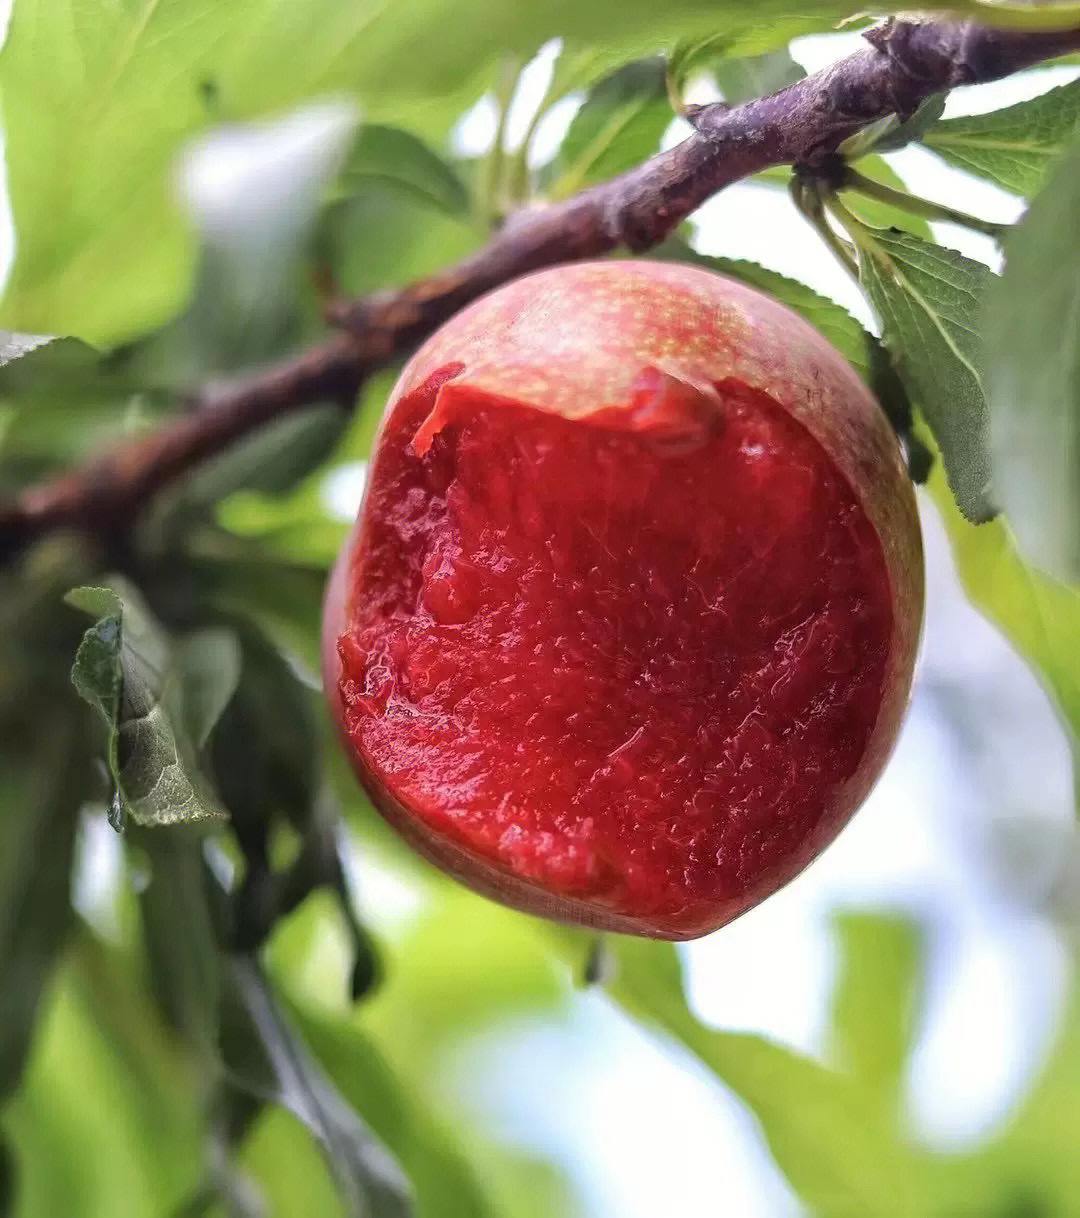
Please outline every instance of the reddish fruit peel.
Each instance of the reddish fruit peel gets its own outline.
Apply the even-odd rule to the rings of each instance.
[[[560,268],[514,283],[461,313],[420,349],[390,398],[357,528],[327,599],[328,686],[354,765],[378,806],[426,855],[479,889],[512,905],[568,921],[669,938],[692,938],[728,921],[787,881],[829,842],[870,788],[896,735],[909,683],[921,601],[921,558],[910,485],[888,424],[853,373],[814,330],[757,293],[697,269],[650,263],[603,263]]]

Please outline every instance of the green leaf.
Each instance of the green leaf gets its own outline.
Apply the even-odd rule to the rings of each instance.
[[[929,223],[923,218],[900,208],[851,190],[845,190],[840,193],[844,204],[863,223],[876,228],[899,228],[915,234],[930,242],[935,240]],[[854,165],[864,176],[897,190],[906,189],[903,180],[883,157],[874,153],[860,155]],[[792,172],[789,166],[774,166],[755,175],[749,180],[755,183],[790,188]]]
[[[77,1214],[82,1218],[157,1218],[172,1213],[190,1191],[200,1170],[204,1138],[201,1083],[184,1049],[165,1026],[138,981],[135,960],[84,935],[75,938],[55,979],[21,1088],[4,1108],[4,1130],[10,1137],[17,1164],[15,1213],[20,1218],[46,1218]]]
[[[372,179],[390,183],[414,194],[428,206],[451,215],[461,215],[468,212],[470,205],[469,191],[453,167],[417,136],[400,128],[370,123],[362,128],[345,165],[339,192],[346,195]]]
[[[832,993],[830,1060],[876,1094],[891,1115],[897,1112],[906,1064],[913,1045],[921,995],[923,942],[917,926],[906,917],[847,912],[833,915],[833,929],[838,941],[841,969]]]
[[[888,1122],[857,1081],[756,1035],[718,1031],[703,1024],[687,1006],[678,956],[673,945],[612,935],[606,942],[614,961],[613,977],[605,986],[612,999],[634,1019],[667,1035],[693,1054],[749,1107],[760,1123],[770,1150],[797,1192],[817,1212],[836,1214],[919,1213],[920,1181],[912,1178],[910,1155],[899,1145]],[[587,941],[584,936],[553,930],[552,935],[578,974]]]
[[[784,49],[760,55],[740,58],[723,58],[713,66],[712,73],[724,99],[729,105],[736,105],[747,100],[771,94],[803,78],[805,73],[801,66],[794,61],[788,51]]]
[[[1053,89],[1035,98],[986,114],[942,120],[921,135],[922,141],[945,160],[956,166],[1020,195],[1030,195],[1039,189],[1052,162],[1066,147],[1080,124],[1080,79]]]
[[[943,114],[947,97],[947,93],[937,93],[924,100],[910,117],[902,121],[897,120],[887,132],[879,136],[874,146],[877,152],[895,151],[914,141],[924,138],[926,132],[935,126]]]
[[[861,10],[850,0],[821,0],[801,7],[786,0],[735,0],[719,8],[706,0],[626,0],[614,21],[609,6],[561,0],[540,4],[517,1],[486,6],[481,21],[462,21],[458,0],[361,0],[349,5],[331,0],[284,6],[272,0],[158,0],[148,5],[82,6],[66,0],[20,0],[13,13],[3,54],[3,111],[10,193],[17,237],[15,259],[0,322],[26,332],[71,334],[105,346],[155,330],[179,312],[193,281],[195,247],[169,186],[178,152],[195,137],[220,123],[241,123],[328,96],[355,97],[369,121],[390,122],[440,138],[467,104],[482,94],[503,55],[527,58],[551,38],[563,38],[570,53],[597,48],[624,62],[666,50],[681,40],[723,36],[731,56],[774,51],[801,34],[825,32]],[[1023,26],[1068,25],[1075,8],[967,2],[952,6],[960,13]]]
[[[185,572],[202,603],[212,610],[238,616],[256,626],[285,653],[297,657],[313,677],[321,671],[320,628],[323,595],[327,579],[327,566],[285,561],[250,544],[236,544],[222,547],[222,555],[201,555],[191,560]]]
[[[959,575],[969,599],[999,627],[1031,665],[1052,698],[1069,730],[1074,752],[1074,772],[1080,778],[1080,590],[1065,585],[1024,563],[1005,519],[1001,518],[976,526],[962,518],[939,472],[933,473],[928,484],[948,532]]]
[[[88,345],[71,338],[49,338],[8,334],[7,360],[0,360],[0,406],[7,417],[3,449],[5,471],[0,474],[0,482],[11,477],[12,469],[24,477],[38,476],[49,468],[85,456],[86,452],[145,422],[159,419],[171,403],[167,395],[140,385]]]
[[[164,493],[154,505],[152,518],[156,529],[183,536],[195,521],[207,519],[221,501],[240,490],[250,490],[272,495],[288,493],[301,480],[323,464],[340,440],[348,421],[347,412],[334,403],[314,406],[273,421],[203,463],[174,491]]]
[[[28,695],[18,703],[0,709],[0,979],[0,1103],[17,1084],[34,1033],[39,1001],[72,924],[69,890],[78,808],[90,784],[90,761],[81,738],[86,725],[77,706]]]
[[[590,184],[610,178],[639,163],[658,150],[662,135],[674,117],[667,95],[665,62],[659,57],[628,64],[595,84],[572,121],[550,170],[553,180],[551,192],[555,197],[565,197]]]
[[[187,734],[198,750],[206,744],[212,730],[231,699],[240,677],[241,655],[239,644],[234,634],[222,629],[205,629],[188,634],[179,645],[177,660],[183,686],[182,696]]]
[[[349,194],[330,204],[323,213],[315,240],[315,260],[325,269],[337,292],[348,295],[359,295],[437,273],[473,250],[483,239],[482,231],[466,216],[435,207],[428,197],[394,179],[371,176],[357,180]]]
[[[0,368],[19,360],[36,350],[58,341],[56,338],[50,336],[22,334],[9,331],[0,331]]]
[[[222,1042],[227,1069],[233,1082],[259,1099],[281,1103],[296,1115],[318,1140],[335,1175],[346,1212],[356,1218],[406,1218],[413,1213],[409,1186],[396,1162],[347,1103],[284,1016],[271,989],[252,960],[236,956],[232,964]]]
[[[707,266],[717,272],[739,280],[768,294],[798,313],[834,345],[862,377],[869,382],[872,378],[874,360],[872,352],[875,340],[847,310],[807,286],[760,265],[746,261],[694,254],[691,259],[695,264]]]
[[[180,317],[128,351],[129,366],[138,377],[183,388],[214,377],[259,365],[322,334],[320,306],[308,261],[312,239],[327,193],[339,174],[355,136],[358,121],[354,106],[341,102],[314,104],[275,120],[229,126],[213,132],[186,150],[174,177],[186,186],[183,205],[198,235],[197,268],[189,302]]]
[[[496,1211],[485,1194],[484,1184],[457,1143],[456,1130],[431,1109],[423,1091],[411,1088],[390,1066],[356,1022],[338,1020],[293,1008],[292,1012],[309,1046],[329,1074],[338,1081],[344,1095],[401,1162],[416,1192],[418,1214],[425,1218],[494,1218]]]
[[[851,190],[841,191],[842,202],[864,223],[874,228],[888,229],[895,227],[911,233],[931,243],[936,243],[930,224],[923,218],[900,208]],[[887,161],[881,155],[871,154],[861,157],[857,162],[857,169],[869,178],[897,190],[905,190],[905,183]]]
[[[14,14],[3,53],[5,122],[10,190],[19,242],[2,316],[8,324],[26,331],[73,334],[106,345],[156,329],[178,312],[191,281],[195,249],[168,189],[171,166],[184,143],[222,121],[237,123],[331,94],[353,94],[375,120],[406,121],[412,115],[444,132],[465,102],[481,94],[488,69],[505,53],[529,55],[551,37],[566,36],[576,45],[603,45],[612,40],[612,23],[578,4],[495,6],[480,23],[464,22],[451,0],[406,0],[390,9],[371,0],[350,7],[323,0],[284,9],[269,0],[241,0],[225,6],[206,0],[162,0],[145,9],[126,5],[92,13],[62,0],[25,0]],[[639,2],[620,15],[616,53],[657,50],[687,23],[703,31],[717,20],[706,3],[686,0],[668,17]],[[824,17],[792,19],[801,32],[823,28],[845,6],[832,4]],[[735,24],[749,25],[746,10]]]
[[[303,1124],[288,1111],[277,1107],[262,1107],[254,1117],[252,1128],[233,1155],[233,1181],[225,1180],[229,1192],[222,1196],[222,1204],[209,1211],[214,1218],[265,1218],[266,1214],[278,1218],[345,1218],[333,1178],[318,1147]],[[242,1207],[245,1200],[255,1202],[246,1210]],[[221,1192],[221,1181],[215,1181],[216,1191]],[[198,1211],[192,1206],[192,1218]]]
[[[1080,1185],[1080,1157],[1077,1153],[1077,1120],[1080,1115],[1080,974],[1075,941],[1071,945],[1071,985],[1053,1049],[1038,1072],[1029,1091],[997,1138],[974,1151],[965,1179],[966,1193],[957,1192],[965,1204],[973,1197],[975,1181],[998,1205],[1005,1196],[1014,1200],[1013,1213],[1021,1213],[1021,1207],[1055,1215],[1068,1215]]]
[[[860,159],[870,154],[896,150],[918,138],[939,119],[944,110],[946,95],[942,93],[932,95],[921,103],[909,118],[902,120],[898,114],[889,114],[869,124],[842,142],[838,148],[839,154],[849,162]]]
[[[315,562],[331,566],[347,536],[349,525],[337,516],[330,516],[323,491],[326,478],[332,471],[325,466],[286,495],[270,495],[252,490],[237,491],[219,506],[216,518],[222,527],[237,536],[258,542],[261,548],[292,562]]]
[[[242,630],[243,669],[236,691],[217,725],[212,744],[212,756],[217,785],[241,844],[254,837],[264,840],[278,815],[299,829],[308,822],[317,791],[319,742],[311,688],[303,683],[281,653],[253,629]]]
[[[115,815],[129,814],[138,824],[167,824],[224,815],[195,762],[197,746],[187,730],[189,723],[200,736],[208,733],[212,715],[219,713],[231,695],[238,671],[231,644],[217,632],[203,632],[175,647],[133,589],[125,588],[122,596],[111,589],[79,588],[68,595],[69,603],[93,613],[109,612],[86,632],[75,658],[71,679],[80,695],[100,712],[107,726],[107,760],[116,788]],[[231,655],[217,671],[209,672],[206,661]]]
[[[240,123],[270,113],[282,113],[314,98],[351,91],[373,100],[384,86],[395,96],[382,107],[386,114],[407,106],[415,86],[428,79],[427,106],[446,126],[466,95],[462,83],[477,77],[477,59],[452,76],[442,74],[436,31],[428,30],[429,48],[401,75],[409,60],[396,53],[417,28],[428,29],[422,1],[411,0],[412,13],[387,14],[369,1],[358,9],[326,0],[283,9],[267,0],[243,0],[224,6],[205,0],[163,0],[148,7],[122,5],[91,13],[60,0],[27,0],[13,16],[3,54],[5,128],[13,134],[7,145],[11,197],[18,237],[16,257],[2,314],[24,330],[74,334],[106,346],[156,329],[177,313],[192,282],[195,248],[169,185],[177,154],[192,138],[223,122]],[[50,63],[47,81],[39,69]],[[399,66],[388,76],[390,58]]]
[[[987,407],[976,367],[978,355],[977,311],[981,295],[992,277],[987,268],[950,249],[930,244],[913,235],[852,225],[859,248],[860,280],[881,322],[883,341],[893,355],[901,379],[921,408],[942,455],[949,482],[961,511],[970,519],[980,522],[993,514],[988,488],[990,472]]]
[[[72,681],[80,696],[98,710],[107,723],[111,724],[118,716],[123,685],[122,668],[118,661],[121,631],[121,617],[117,614],[103,618],[86,632],[76,654],[71,673]]]
[[[401,920],[393,915],[379,927],[389,942],[390,965],[381,987],[350,1015],[335,952],[326,950],[336,937],[345,960],[349,949],[339,921],[327,918],[330,901],[309,900],[287,923],[279,924],[267,949],[274,979],[300,1013],[312,1046],[359,1112],[399,1157],[414,1182],[421,1218],[456,1218],[453,1199],[460,1194],[463,1213],[488,1212],[522,1218],[577,1217],[582,1212],[558,1163],[531,1161],[475,1120],[474,1109],[458,1087],[450,1084],[462,1044],[509,1020],[550,1016],[564,1010],[570,994],[562,968],[552,959],[543,923],[477,897],[420,860],[368,809],[362,820],[364,855],[395,871],[424,902],[416,917]],[[359,789],[354,780],[340,788],[343,799],[359,804]],[[339,749],[333,749],[333,765],[343,772]],[[359,1032],[355,1055],[348,1048]]]
[[[1056,168],[1007,242],[1005,273],[987,292],[983,314],[982,372],[990,411],[994,493],[1016,531],[1022,549],[1034,563],[1060,578],[1080,581],[1080,244],[1074,231],[1080,210],[1080,145],[1076,144]]]
[[[132,835],[149,865],[149,881],[138,895],[152,989],[166,1020],[194,1051],[207,1085],[217,1077],[217,1053],[223,958],[217,944],[210,906],[201,839],[183,825],[160,831],[137,830]]]

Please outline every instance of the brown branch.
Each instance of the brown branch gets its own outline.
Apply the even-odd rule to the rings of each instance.
[[[960,85],[991,81],[1080,47],[1080,30],[1031,33],[988,29],[971,23],[893,20],[866,33],[868,45],[847,58],[772,95],[732,108],[719,104],[687,111],[696,131],[689,139],[625,174],[556,204],[529,207],[514,215],[483,249],[439,275],[330,310],[330,318],[344,333],[298,357],[236,383],[201,392],[189,412],[148,435],[130,440],[55,480],[31,487],[0,511],[0,552],[56,528],[73,528],[101,534],[123,531],[154,493],[242,435],[290,411],[327,398],[351,399],[369,371],[402,355],[473,298],[521,274],[553,264],[603,255],[622,246],[638,253],[657,244],[709,197],[733,182],[774,165],[825,166],[846,137],[889,115],[908,116],[932,94]]]

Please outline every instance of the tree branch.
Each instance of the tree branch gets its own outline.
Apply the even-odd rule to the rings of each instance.
[[[472,299],[515,277],[552,264],[599,256],[621,247],[640,253],[659,243],[704,201],[730,183],[774,165],[823,166],[847,137],[891,114],[905,119],[930,95],[956,86],[990,81],[1080,48],[1080,29],[1034,33],[987,29],[970,22],[892,20],[867,32],[867,47],[775,94],[731,108],[718,104],[687,111],[696,134],[626,174],[556,204],[529,206],[512,216],[486,247],[444,272],[406,287],[331,308],[328,317],[344,332],[300,356],[230,385],[208,388],[195,396],[192,410],[146,436],[126,442],[59,478],[27,489],[11,504],[0,507],[0,554],[52,529],[71,528],[107,535],[124,531],[154,493],[239,437],[288,412],[328,398],[351,400],[368,372],[403,355]]]

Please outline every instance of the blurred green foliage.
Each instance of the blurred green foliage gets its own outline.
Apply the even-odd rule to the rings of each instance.
[[[319,600],[345,526],[329,492],[333,478],[355,481],[396,369],[370,378],[352,417],[330,402],[264,428],[160,496],[120,546],[51,538],[5,561],[0,606],[0,1215],[33,1216],[357,1215],[432,1218],[572,1218],[585,1208],[564,1168],[479,1128],[451,1075],[463,1043],[524,1017],[557,1018],[584,1001],[580,982],[596,963],[594,939],[504,911],[452,885],[409,854],[360,797],[333,747],[318,689]],[[860,13],[849,3],[621,4],[482,4],[467,22],[448,0],[270,5],[266,0],[78,6],[54,0],[17,0],[0,63],[16,256],[0,312],[17,334],[0,343],[0,491],[6,493],[184,408],[184,387],[283,354],[322,330],[318,310],[326,291],[366,292],[438,271],[478,246],[503,207],[563,195],[628,168],[657,149],[672,118],[668,87],[704,71],[730,102],[799,78],[787,42]],[[695,1060],[755,1115],[773,1159],[814,1214],[1071,1218],[1080,1196],[1080,999],[1076,976],[1059,1042],[1006,1127],[974,1152],[935,1154],[917,1143],[903,1093],[927,975],[923,929],[902,917],[848,912],[834,922],[838,954],[825,1061],[702,1023],[688,1003],[675,947],[613,938],[596,972],[610,1006]],[[989,358],[978,342],[988,271],[935,244],[925,218],[847,194],[853,248],[883,339],[816,292],[761,266],[701,257],[683,233],[655,255],[707,263],[779,297],[821,330],[876,390],[913,454],[920,428],[942,456],[930,479],[970,598],[1003,628],[1052,693],[1074,742],[1080,738],[1080,593],[1027,564],[1004,522],[969,523],[986,512],[986,358],[992,389],[1032,355],[1005,306],[1051,266],[1073,292],[1072,170],[1050,182],[1009,254]],[[935,107],[862,141],[857,164],[869,178],[903,188],[880,152],[917,138],[954,163],[1020,191],[1034,191],[1076,132],[1076,88],[1069,86],[982,120],[941,120]],[[550,37],[564,40],[542,108],[579,96],[561,145],[545,165],[528,159],[539,111],[522,150],[502,149],[486,164],[453,155],[448,132],[508,63],[523,63]],[[347,99],[316,150],[269,162],[271,177],[210,215],[180,206],[174,184],[190,140],[223,130],[279,148],[297,137],[288,114],[321,98]],[[1036,314],[1052,384],[1031,408],[1070,454],[1077,434],[1075,334]],[[123,834],[104,920],[71,900],[89,864],[77,849],[111,800]],[[416,907],[396,920],[357,901],[348,864],[355,851],[395,876]],[[1014,24],[1048,19],[1029,6],[952,5]],[[1077,510],[1072,470],[1056,489]]]

